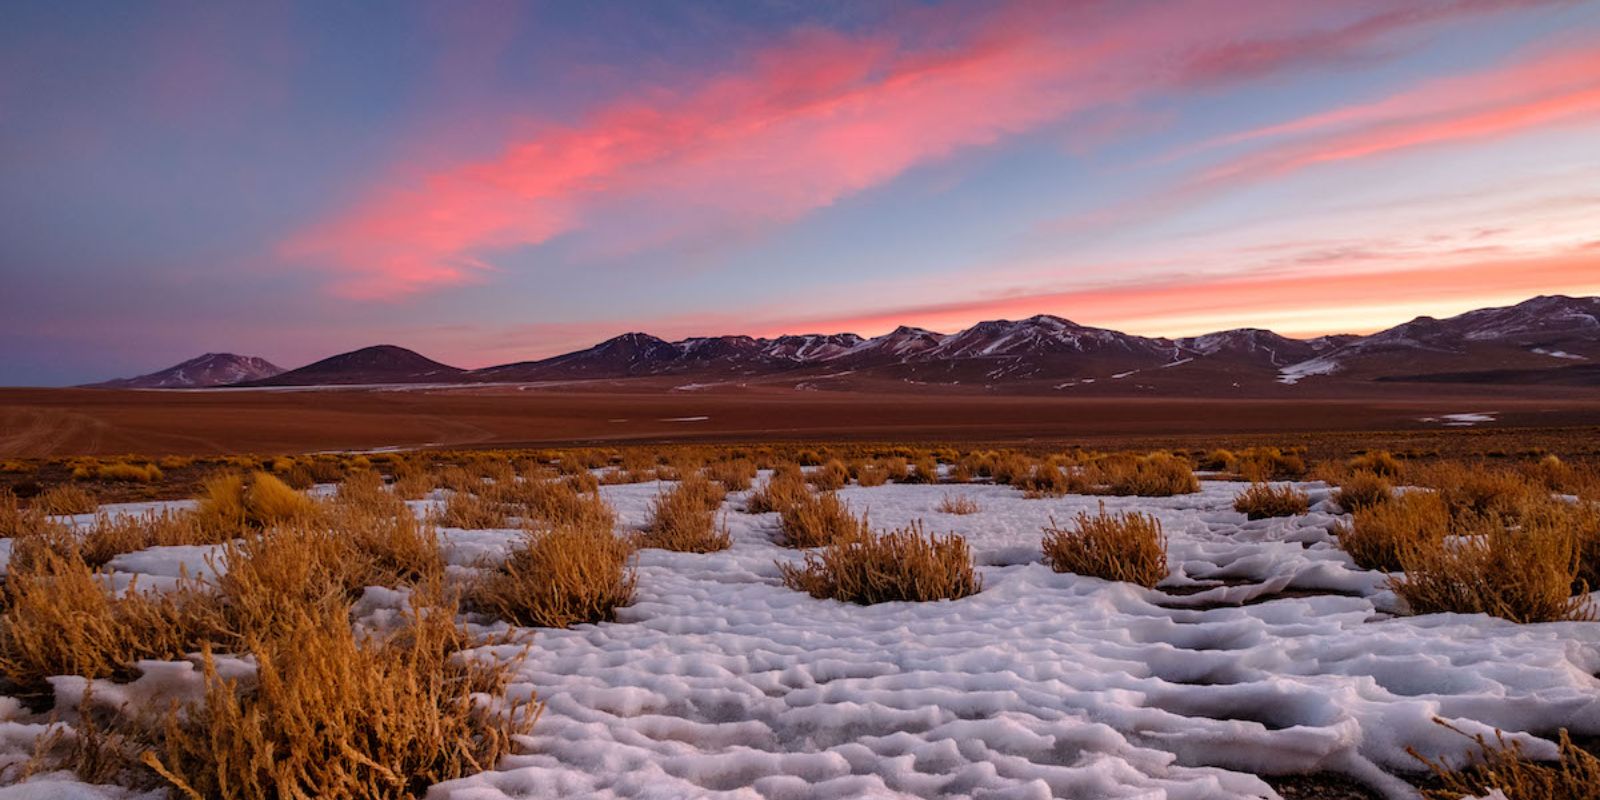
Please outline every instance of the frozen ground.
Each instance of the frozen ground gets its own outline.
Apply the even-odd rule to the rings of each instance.
[[[706,556],[642,550],[638,600],[613,623],[535,632],[512,692],[549,703],[526,750],[486,773],[433,788],[434,800],[567,797],[701,798],[959,797],[988,798],[1211,798],[1276,796],[1259,775],[1331,771],[1353,776],[1395,798],[1413,794],[1392,772],[1418,767],[1404,748],[1461,758],[1468,741],[1432,723],[1440,715],[1468,732],[1496,727],[1550,736],[1560,727],[1600,735],[1600,623],[1516,625],[1479,615],[1401,616],[1380,575],[1355,568],[1327,531],[1336,518],[1321,484],[1307,484],[1314,510],[1299,518],[1248,522],[1230,507],[1241,484],[1206,481],[1202,493],[1169,499],[1104,498],[1108,510],[1140,509],[1159,516],[1169,536],[1173,577],[1157,591],[1053,572],[1039,562],[1040,527],[1097,507],[1100,497],[1027,500],[1009,486],[891,486],[841,492],[879,528],[922,519],[928,532],[958,531],[970,541],[985,581],[983,592],[960,601],[863,607],[814,599],[781,586],[775,562],[799,560],[799,553],[775,546],[776,515],[727,514],[735,546]],[[502,555],[516,531],[444,531],[449,557],[461,572]],[[626,527],[642,525],[659,483],[603,487]],[[112,566],[155,583],[193,553],[145,553],[123,556]],[[37,733],[36,722],[14,715],[0,726],[0,741],[15,754]],[[968,494],[982,507],[978,514],[956,517],[933,510],[944,494]],[[360,608],[370,613],[404,601],[399,593],[371,590]],[[1532,755],[1554,754],[1547,739],[1522,736]]]

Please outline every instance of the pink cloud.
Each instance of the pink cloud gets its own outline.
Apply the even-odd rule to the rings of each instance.
[[[1258,15],[1227,14],[1230,4],[1216,0],[1189,0],[1135,10],[1022,3],[990,9],[984,19],[950,20],[932,12],[915,16],[916,43],[885,35],[848,37],[820,30],[806,30],[752,55],[749,70],[708,78],[684,91],[652,91],[608,102],[577,125],[544,128],[510,141],[495,158],[453,165],[445,153],[433,164],[403,167],[349,211],[284,242],[283,255],[331,270],[335,294],[362,299],[395,299],[436,287],[480,281],[495,269],[491,253],[597,229],[610,251],[626,252],[708,234],[729,236],[782,223],[893,179],[916,166],[1051,124],[1086,109],[1125,104],[1160,88],[1256,75],[1297,63],[1320,62],[1408,25],[1480,10],[1483,2],[1431,2],[1429,14],[1396,14],[1380,2],[1327,8],[1271,6]],[[1299,59],[1280,43],[1321,35],[1330,39]],[[1233,29],[1217,33],[1218,18],[1237,20]],[[1175,67],[1163,53],[1189,53]]]

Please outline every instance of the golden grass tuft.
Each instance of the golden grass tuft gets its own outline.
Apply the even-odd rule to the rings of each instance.
[[[1583,544],[1578,531],[1552,516],[1527,517],[1519,528],[1509,528],[1496,519],[1482,520],[1469,535],[1403,549],[1398,559],[1405,575],[1390,578],[1390,586],[1414,613],[1486,613],[1520,623],[1595,619],[1595,612],[1578,577]]]
[[[1052,459],[1035,465],[1031,475],[1013,478],[1011,483],[1023,489],[1025,497],[1032,499],[1063,496],[1069,494],[1086,492],[1090,490],[1085,474],[1074,465]]]
[[[309,520],[317,515],[318,507],[315,502],[268,473],[255,472],[247,484],[244,477],[236,473],[228,473],[211,478],[204,483],[196,513],[202,524],[227,530],[234,530]]]
[[[798,503],[803,502],[811,496],[809,488],[799,467],[793,464],[782,464],[777,467],[763,484],[754,491],[746,500],[745,509],[748,513],[784,512]]]
[[[1361,472],[1369,472],[1385,478],[1394,479],[1399,478],[1403,472],[1403,464],[1392,453],[1382,450],[1378,450],[1365,453],[1348,461],[1347,465],[1352,471]]]
[[[502,694],[508,682],[505,665],[467,660],[454,652],[465,640],[453,623],[453,607],[418,609],[403,632],[382,638],[356,634],[343,607],[322,613],[302,609],[271,636],[251,636],[244,649],[258,665],[252,680],[222,678],[208,649],[203,657],[204,701],[170,709],[146,734],[153,744],[142,756],[143,764],[171,787],[173,796],[195,798],[341,797],[419,798],[431,784],[491,769],[501,756],[513,751],[513,737],[530,732],[540,707],[485,708],[480,693]]]
[[[213,526],[204,526],[195,514],[184,512],[162,511],[139,515],[98,515],[92,526],[81,537],[80,550],[83,560],[92,567],[99,567],[118,555],[159,546],[197,545],[220,544],[232,535],[227,531]]]
[[[941,513],[960,515],[970,515],[980,511],[980,507],[976,500],[966,495],[946,494],[941,499],[935,510]]]
[[[164,479],[163,471],[154,463],[136,464],[125,462],[116,462],[111,464],[85,465],[74,469],[73,474],[74,479],[93,479],[117,482],[155,482]]]
[[[879,464],[875,463],[862,463],[853,470],[858,486],[868,488],[885,485],[889,479],[888,471]]]
[[[970,550],[965,540],[957,534],[925,536],[920,521],[905,528],[876,535],[863,529],[853,535],[839,539],[820,550],[807,553],[802,565],[778,564],[784,584],[820,599],[833,599],[865,605],[885,602],[951,600],[973,595],[982,589],[982,580],[973,567]]]
[[[472,606],[518,625],[563,628],[576,624],[614,620],[615,610],[632,602],[638,577],[629,563],[633,553],[632,545],[610,533],[575,527],[558,527],[547,531],[529,533],[521,546],[512,552],[500,567],[480,579],[470,592]]]
[[[1104,457],[1093,461],[1084,467],[1083,481],[1095,493],[1125,496],[1163,497],[1197,492],[1200,488],[1199,480],[1194,476],[1192,468],[1186,460],[1168,453],[1158,452],[1143,456],[1123,454]]]
[[[519,484],[502,494],[502,499],[513,512],[525,520],[537,521],[552,527],[578,527],[609,533],[615,525],[615,514],[595,490],[584,492],[572,480],[531,480]]]
[[[865,521],[856,517],[845,503],[834,493],[830,492],[815,496],[809,494],[783,511],[780,518],[781,544],[790,547],[805,548],[825,546],[860,533],[866,526]]]
[[[0,677],[23,694],[48,692],[47,678],[58,675],[77,675],[89,678],[127,677],[139,659],[177,659],[195,650],[221,626],[209,594],[191,588],[161,594],[139,591],[136,586],[119,595],[75,552],[62,553],[53,547],[31,548],[26,558],[12,559],[4,586],[4,613],[0,615]]]
[[[1054,570],[1153,587],[1168,575],[1166,547],[1167,541],[1160,522],[1154,516],[1135,512],[1108,514],[1103,504],[1096,515],[1078,512],[1073,529],[1058,528],[1054,521],[1046,528],[1042,546],[1046,561]]]
[[[1409,491],[1396,496],[1390,501],[1371,504],[1356,511],[1350,524],[1341,524],[1335,529],[1340,545],[1360,567],[1392,572],[1401,569],[1402,554],[1421,548],[1436,546],[1444,540],[1450,529],[1450,517],[1445,503],[1436,493],[1425,491]]]
[[[1253,447],[1237,453],[1231,467],[1247,480],[1254,482],[1300,478],[1307,472],[1307,466],[1303,457],[1293,452],[1287,452],[1275,447]]]
[[[1406,748],[1409,754],[1427,767],[1434,777],[1434,784],[1422,789],[1422,795],[1429,800],[1458,800],[1462,798],[1487,796],[1497,790],[1508,800],[1600,800],[1600,759],[1573,743],[1566,729],[1559,731],[1559,759],[1554,762],[1535,761],[1527,757],[1520,743],[1506,738],[1498,729],[1492,742],[1484,734],[1468,735],[1443,720],[1436,719],[1437,723],[1472,739],[1478,751],[1468,765],[1454,766],[1422,756],[1413,748]]]
[[[1436,465],[1426,473],[1425,485],[1436,487],[1456,519],[1486,518],[1495,517],[1512,521],[1516,520],[1523,510],[1537,505],[1548,497],[1548,489],[1534,484],[1525,476],[1510,470],[1489,468],[1483,465],[1468,465],[1447,462]]]
[[[1232,470],[1237,460],[1237,456],[1230,450],[1218,448],[1209,451],[1198,460],[1197,468],[1202,470],[1219,472]]]
[[[636,540],[637,546],[685,552],[705,553],[723,550],[731,546],[731,538],[725,525],[720,527],[716,524],[715,513],[722,500],[722,487],[702,477],[695,476],[680,483],[671,490],[660,494],[652,503],[650,523]]]
[[[704,469],[704,473],[707,478],[720,484],[728,491],[745,491],[750,489],[757,472],[755,464],[747,458],[735,458],[710,462]]]
[[[61,484],[46,490],[34,499],[33,505],[44,513],[50,515],[76,515],[94,513],[99,506],[93,494],[80,487],[67,484]]]
[[[509,524],[508,517],[502,504],[488,499],[483,496],[464,492],[451,492],[443,508],[437,511],[435,519],[438,524],[451,528],[476,529],[506,528]]]
[[[938,463],[932,456],[925,456],[916,460],[911,473],[905,480],[910,483],[935,484],[940,480]]]
[[[1275,485],[1264,483],[1253,483],[1235,498],[1234,509],[1247,515],[1247,519],[1254,520],[1274,517],[1293,516],[1307,513],[1309,509],[1309,498],[1307,494],[1291,485]]]
[[[823,465],[811,471],[806,477],[808,483],[820,491],[836,491],[849,483],[850,477],[849,471],[843,463],[837,459],[831,459]]]
[[[1347,512],[1353,513],[1391,501],[1394,495],[1394,487],[1389,481],[1372,472],[1354,472],[1344,478],[1334,496],[1334,501]]]
[[[879,460],[879,463],[884,471],[888,480],[898,483],[904,483],[910,481],[910,465],[906,458],[899,456],[895,456]]]

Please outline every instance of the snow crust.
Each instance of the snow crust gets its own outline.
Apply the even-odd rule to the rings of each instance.
[[[850,487],[840,496],[883,528],[923,519],[927,531],[967,536],[985,583],[982,593],[957,601],[859,606],[815,599],[782,587],[776,563],[796,563],[802,554],[775,545],[776,515],[744,515],[738,493],[727,502],[732,548],[704,556],[646,549],[638,554],[639,596],[613,623],[532,632],[532,644],[483,647],[478,655],[518,658],[511,697],[537,696],[549,703],[522,755],[508,757],[494,770],[432,788],[430,800],[492,800],[533,797],[666,798],[1276,798],[1260,775],[1328,771],[1347,774],[1395,798],[1415,796],[1391,771],[1417,769],[1405,746],[1432,757],[1464,758],[1472,743],[1432,722],[1439,715],[1467,732],[1507,729],[1536,757],[1555,754],[1549,738],[1561,726],[1578,735],[1600,734],[1600,622],[1518,625],[1481,615],[1403,616],[1382,575],[1354,567],[1328,530],[1340,517],[1325,484],[1299,484],[1313,500],[1310,514],[1249,522],[1230,507],[1242,484],[1204,480],[1200,493],[1172,498],[1025,498],[1011,487],[976,485]],[[1139,511],[1157,516],[1168,535],[1172,577],[1156,590],[1050,571],[1040,560],[1040,527],[1100,507]],[[519,531],[441,529],[451,572],[463,574],[503,559]],[[192,679],[191,665],[152,662],[134,685],[98,688],[95,695],[134,702],[179,691]],[[113,787],[88,787],[56,774],[0,791],[0,797],[129,798]],[[26,753],[46,724],[0,699],[0,759]],[[624,529],[639,527],[664,482],[601,487]],[[155,581],[200,556],[178,547],[118,556],[112,568]],[[370,588],[357,610],[376,616],[405,603],[404,593]],[[981,511],[960,517],[934,510],[945,494],[970,496]],[[81,692],[82,680],[60,679],[58,695]],[[421,515],[438,500],[410,503]]]

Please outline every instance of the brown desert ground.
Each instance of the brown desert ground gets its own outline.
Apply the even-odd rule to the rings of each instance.
[[[1108,445],[1214,446],[1269,437],[1274,443],[1384,432],[1386,446],[1404,447],[1408,441],[1506,436],[1516,445],[1570,448],[1593,436],[1600,423],[1600,395],[1590,390],[1558,388],[1391,386],[1364,395],[1234,398],[1056,397],[894,392],[819,392],[763,387],[681,392],[648,383],[463,388],[161,391],[62,389],[0,389],[0,457],[22,458],[123,453],[197,455],[432,447],[467,448],[617,443],[777,441],[929,441]],[[1494,419],[1468,427],[1445,426],[1443,416],[1487,412]]]

